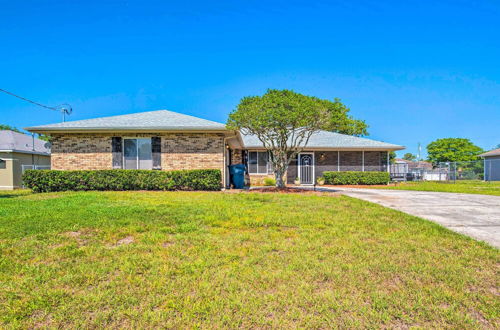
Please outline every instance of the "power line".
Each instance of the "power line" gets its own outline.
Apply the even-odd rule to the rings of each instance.
[[[54,107],[47,106],[34,101],[28,99],[15,94],[10,92],[3,89],[0,89],[0,91],[12,96],[13,96],[28,102],[39,106],[50,110],[56,111],[60,111],[61,110]]]

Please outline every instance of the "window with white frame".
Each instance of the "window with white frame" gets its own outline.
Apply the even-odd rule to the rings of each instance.
[[[151,138],[123,138],[123,151],[124,151],[123,155],[124,159],[123,166],[124,169],[152,169],[152,155]]]
[[[253,151],[248,152],[248,170],[250,174],[265,174],[272,173],[272,165],[269,159],[269,155],[267,151],[261,152]]]

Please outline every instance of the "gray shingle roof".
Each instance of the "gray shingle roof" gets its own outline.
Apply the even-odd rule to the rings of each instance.
[[[404,149],[403,146],[388,143],[374,140],[326,131],[319,131],[311,136],[307,145],[307,149],[323,149],[321,148],[330,149],[375,149],[398,150]],[[259,139],[253,135],[242,135],[244,144],[246,148],[262,148],[263,146]]]
[[[32,136],[16,132],[9,130],[2,130],[0,133],[0,151],[10,151],[15,152],[30,153],[45,154],[50,155],[49,143],[45,141],[35,138],[34,141],[34,152],[33,149],[33,141]]]
[[[69,131],[132,130],[136,130],[153,131],[157,130],[176,131],[217,131],[226,130],[225,124],[220,123],[178,113],[166,110],[160,110],[131,114],[114,116],[52,124],[26,128],[27,130],[37,132],[47,132],[60,130]],[[319,131],[313,135],[309,141],[307,148],[314,149],[371,149],[400,150],[405,148],[401,146],[369,139],[325,131]],[[245,148],[262,148],[263,146],[255,136],[247,135],[242,135]]]
[[[27,130],[32,131],[73,130],[225,130],[226,128],[224,124],[195,117],[166,110],[153,111],[91,119],[52,124],[26,128]]]

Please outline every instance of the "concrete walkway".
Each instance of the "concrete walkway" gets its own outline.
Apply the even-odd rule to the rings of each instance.
[[[452,230],[489,243],[493,246],[500,248],[500,196],[435,192],[371,189],[343,188],[322,188],[320,190],[339,191],[346,195],[375,203],[413,215],[430,220]]]

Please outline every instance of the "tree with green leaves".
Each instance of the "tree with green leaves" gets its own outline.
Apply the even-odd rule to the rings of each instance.
[[[443,138],[432,142],[427,146],[428,160],[436,164],[442,162],[449,162],[472,161],[479,159],[478,155],[484,151],[479,147],[472,143],[469,139],[461,138]]]
[[[403,157],[404,160],[412,161],[416,161],[417,157],[417,156],[411,153],[405,153]]]
[[[292,159],[296,158],[298,154],[306,147],[311,136],[320,130],[328,130],[342,133],[361,134],[366,134],[367,125],[348,116],[349,109],[342,104],[338,99],[332,101],[310,96],[303,95],[290,90],[280,90],[270,89],[262,96],[249,96],[242,99],[236,109],[230,113],[227,124],[228,128],[240,131],[244,134],[251,134],[256,136],[268,151],[274,172],[277,187],[281,188],[285,186],[284,176]]]
[[[9,125],[4,124],[0,124],[0,130],[9,130],[14,131],[19,133],[23,133],[20,130],[15,127],[13,127]]]
[[[27,133],[23,132],[15,127],[9,125],[1,124],[0,125],[0,130],[9,130],[20,133],[25,134]],[[51,141],[51,137],[48,135],[40,134],[39,133],[37,137],[41,140],[49,142]]]
[[[347,106],[343,104],[339,98],[335,98],[334,101],[323,100],[328,110],[329,114],[329,120],[326,124],[325,130],[336,132],[338,133],[356,136],[364,136],[368,135],[368,126],[365,121],[356,119],[349,115],[350,110]]]
[[[394,164],[395,163],[396,155],[397,157],[396,152],[392,151],[391,151],[389,153],[389,162],[390,164]]]
[[[53,141],[52,140],[50,135],[40,134],[38,134],[38,138],[41,140],[49,142]]]

